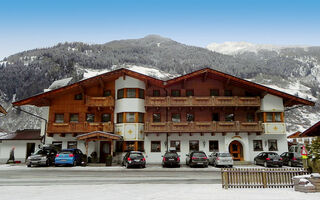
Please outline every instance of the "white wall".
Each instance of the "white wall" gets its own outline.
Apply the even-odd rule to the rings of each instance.
[[[3,140],[0,144],[0,163],[6,163],[9,157],[10,153],[11,150],[13,146],[15,147],[14,156],[15,156],[15,160],[18,161],[25,162],[26,157],[27,143],[35,143],[35,149],[37,149],[38,145],[42,143],[41,142],[37,140]]]
[[[261,100],[261,111],[268,112],[282,112],[284,111],[283,100],[283,99],[277,96],[272,95],[270,94],[266,94]]]
[[[117,91],[118,89],[129,88],[136,88],[145,89],[145,83],[142,81],[138,79],[136,79],[126,75],[125,77],[125,81],[123,78],[123,76],[122,76],[117,79],[116,79],[115,83],[116,95],[116,100],[117,98]]]
[[[117,100],[116,99],[115,106],[115,113],[128,112],[138,112],[145,113],[145,101],[144,99],[134,98],[125,98]],[[115,118],[116,120],[116,116],[115,114]]]

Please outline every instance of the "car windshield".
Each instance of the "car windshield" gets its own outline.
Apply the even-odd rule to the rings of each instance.
[[[268,156],[270,158],[275,158],[279,157],[278,154],[274,153],[269,153]]]
[[[230,157],[232,156],[228,153],[218,153],[218,157]]]
[[[197,153],[193,153],[193,157],[206,157],[205,153],[199,152],[195,152]]]
[[[41,149],[40,149],[33,154],[35,155],[47,155],[48,153],[48,151]]]
[[[175,153],[167,153],[166,152],[165,157],[176,157],[179,156]]]
[[[131,153],[129,157],[133,159],[139,159],[143,158],[143,155],[140,153]]]
[[[63,150],[58,154],[72,154],[74,152],[71,150]]]

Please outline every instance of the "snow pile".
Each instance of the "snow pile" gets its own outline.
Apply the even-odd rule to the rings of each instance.
[[[84,69],[83,80],[86,79],[96,76],[101,74],[106,73],[110,71],[109,69],[98,70],[94,69]]]
[[[259,51],[264,50],[275,51],[279,53],[280,50],[286,48],[291,48],[298,47],[305,48],[308,46],[287,46],[289,45],[283,46],[278,45],[260,44],[256,44],[245,42],[233,42],[227,41],[229,42],[219,43],[212,43],[208,45],[207,44],[207,49],[216,52],[229,55],[233,55],[240,54],[246,52],[258,53]]]
[[[69,77],[69,78],[62,79],[54,81],[49,87],[49,88],[47,89],[52,90],[62,87],[66,86],[71,82],[72,78],[73,77]]]

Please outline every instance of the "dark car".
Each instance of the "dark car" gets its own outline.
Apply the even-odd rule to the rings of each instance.
[[[162,162],[162,166],[165,167],[172,166],[170,167],[177,166],[175,167],[180,167],[180,156],[175,152],[167,152],[161,157],[163,157]]]
[[[146,160],[142,152],[138,151],[129,151],[131,152],[127,152],[123,158],[122,165],[126,167],[126,168],[133,167],[138,167],[145,168],[146,164]]]
[[[56,155],[55,162],[55,166],[63,165],[67,165],[78,166],[76,165],[86,166],[87,162],[87,157],[85,154],[84,155],[80,149],[63,149]]]
[[[254,164],[257,165],[259,164],[265,166],[265,167],[274,166],[282,167],[283,164],[282,159],[277,153],[273,152],[260,152],[254,159]]]
[[[193,152],[192,152],[188,154],[186,154],[187,158],[186,159],[186,165],[190,166],[191,167],[197,166],[208,167],[208,159],[205,153],[206,152],[200,151],[195,151]]]
[[[287,165],[291,167],[295,167],[294,166],[298,167],[302,167],[303,165],[301,155],[298,154],[293,152],[285,152],[280,155],[281,159],[282,157],[283,165]]]
[[[26,164],[28,167],[35,166],[50,166],[54,164],[55,158],[57,153],[57,149],[55,147],[51,146],[43,146],[42,148],[37,150],[37,151],[27,158],[26,163]]]

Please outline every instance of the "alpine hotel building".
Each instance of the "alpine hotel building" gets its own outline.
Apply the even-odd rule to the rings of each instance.
[[[126,69],[120,69],[103,74],[66,86],[39,94],[13,103],[14,106],[33,105],[43,108],[43,117],[49,121],[42,124],[42,134],[45,134],[45,144],[55,144],[58,148],[78,148],[88,155],[96,151],[99,162],[104,162],[108,154],[114,155],[114,162],[119,162],[126,151],[133,150],[144,151],[148,163],[160,163],[162,160],[161,156],[168,150],[176,150],[180,156],[183,164],[187,153],[194,150],[201,150],[209,154],[216,151],[223,152],[230,152],[236,161],[252,161],[257,154],[263,151],[273,151],[279,154],[288,150],[284,110],[287,106],[304,105],[314,106],[313,102],[297,97],[208,68],[206,68],[166,81],[160,80]]]

